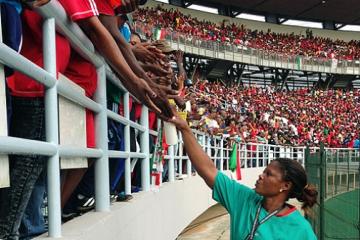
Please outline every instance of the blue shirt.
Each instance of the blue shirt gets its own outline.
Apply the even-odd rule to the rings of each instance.
[[[130,41],[131,33],[129,25],[126,23],[124,23],[122,27],[119,30],[122,35],[129,44]]]
[[[16,9],[19,14],[21,13],[22,9],[21,3],[17,0],[0,0],[0,4],[2,3],[6,3],[11,5]]]
[[[354,142],[353,148],[360,148],[360,139],[356,139]]]

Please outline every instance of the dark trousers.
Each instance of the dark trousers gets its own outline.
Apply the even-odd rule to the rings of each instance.
[[[10,181],[11,187],[7,188],[1,190],[0,199],[0,239],[18,239],[19,235],[18,230],[24,213],[35,184],[39,176],[46,167],[46,157],[43,157],[35,155],[12,155],[10,158]],[[38,140],[45,140],[44,105],[43,98],[25,98],[13,97],[12,102],[13,108],[12,121],[10,131],[10,136]]]

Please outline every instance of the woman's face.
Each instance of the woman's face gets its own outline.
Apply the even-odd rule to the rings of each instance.
[[[280,194],[280,189],[285,190],[289,188],[289,182],[284,181],[283,178],[283,174],[277,161],[272,161],[266,168],[263,172],[264,173],[260,174],[258,180],[256,181],[255,188],[255,192],[265,197],[272,197],[277,195]]]

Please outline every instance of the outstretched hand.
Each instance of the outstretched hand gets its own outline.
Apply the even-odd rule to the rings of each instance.
[[[172,107],[172,111],[173,117],[170,119],[168,121],[174,124],[177,128],[177,129],[181,131],[190,130],[190,128],[186,121],[179,116],[175,109],[175,107]]]
[[[138,0],[121,0],[121,3],[120,7],[121,13],[126,14],[126,13],[130,13],[134,11],[138,8],[139,2]]]
[[[154,99],[158,99],[158,93],[151,88],[144,79],[139,78],[139,80],[133,84],[127,86],[128,90],[140,101],[148,107],[154,112],[158,114],[158,115],[162,114],[162,110],[154,103]]]
[[[158,60],[162,59],[166,56],[163,54],[154,46],[149,45],[149,43],[136,43],[132,48],[132,50],[136,58],[140,61],[146,63],[154,63],[158,62]]]
[[[152,91],[156,93],[156,97],[151,98],[152,102],[158,107],[161,109],[161,113],[158,113],[159,117],[164,120],[167,120],[173,116],[173,111],[172,113],[171,107],[168,100],[168,95],[174,94],[178,93],[176,91],[169,89],[167,89],[151,81],[148,82],[148,83]]]
[[[145,71],[149,71],[153,73],[154,75],[159,76],[167,76],[172,73],[171,72],[170,70],[163,67],[159,64],[151,63],[145,63],[147,64],[142,64],[142,66]]]
[[[181,50],[177,50],[175,53],[175,60],[177,63],[181,63],[183,62],[183,58],[184,52]]]

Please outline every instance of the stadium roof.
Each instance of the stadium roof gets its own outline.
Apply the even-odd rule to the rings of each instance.
[[[232,14],[236,15],[242,13],[246,13],[262,15],[275,18],[279,20],[280,18],[280,23],[289,19],[294,19],[311,21],[324,22],[335,25],[335,29],[341,27],[336,25],[350,24],[353,25],[360,25],[360,5],[358,0],[209,0],[205,1],[195,0],[188,0],[187,3],[197,4],[206,6],[219,8],[223,7],[225,10],[231,11],[230,16]]]

